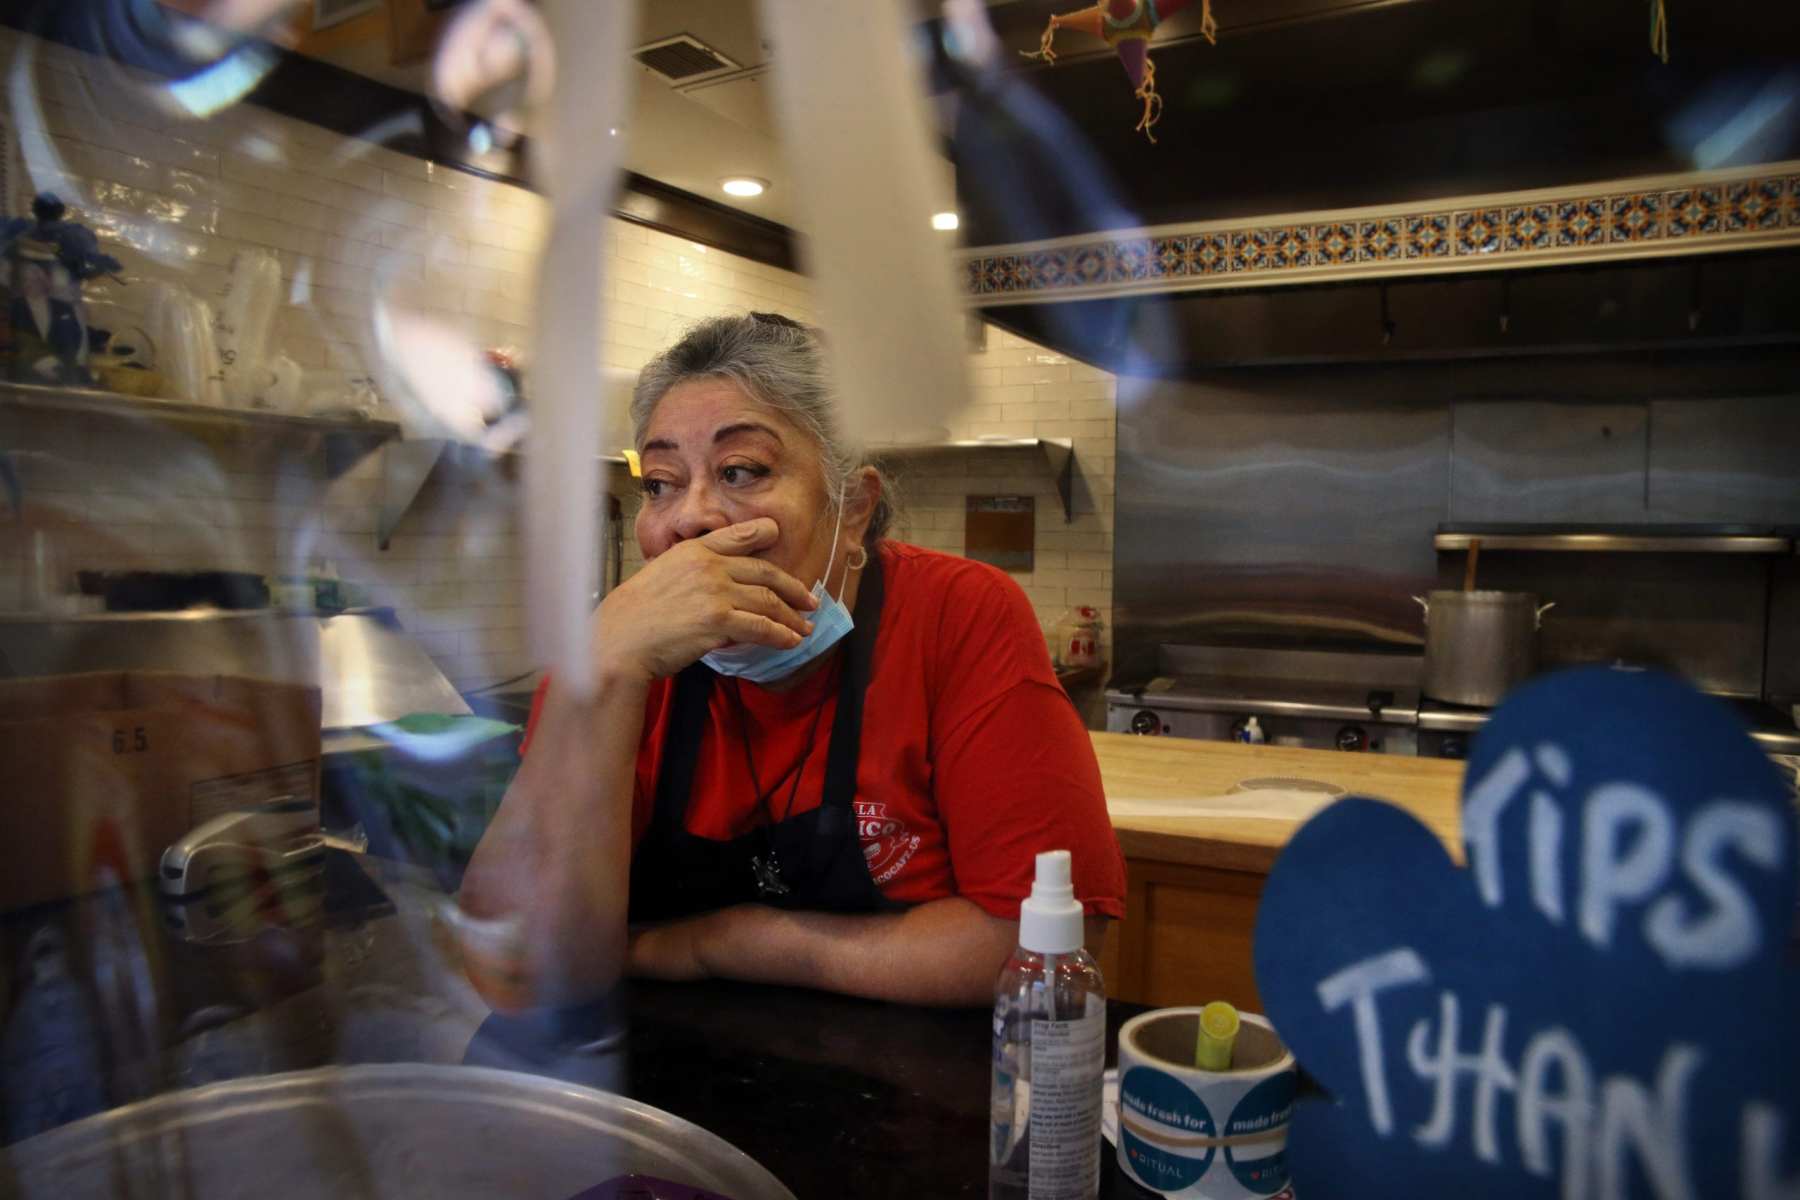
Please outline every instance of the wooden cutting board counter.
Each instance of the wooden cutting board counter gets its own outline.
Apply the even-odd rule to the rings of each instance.
[[[1244,779],[1279,777],[1319,781],[1397,804],[1419,818],[1460,861],[1458,811],[1464,765],[1458,761],[1102,733],[1091,734],[1109,802],[1133,809],[1112,818],[1128,869],[1127,917],[1109,938],[1101,963],[1114,998],[1156,1005],[1195,1004],[1224,998],[1249,1011],[1261,1011],[1249,962],[1256,904],[1274,858],[1300,825],[1295,818],[1142,815],[1146,802],[1197,800],[1225,795]]]
[[[1092,736],[1108,799],[1177,801],[1224,795],[1245,779],[1285,777],[1335,784],[1348,792],[1387,800],[1406,808],[1458,854],[1458,805],[1464,764],[1452,760],[1355,753],[1094,732]],[[1263,818],[1187,817],[1154,818],[1134,813],[1113,818],[1125,856],[1265,873],[1298,826],[1295,821]]]

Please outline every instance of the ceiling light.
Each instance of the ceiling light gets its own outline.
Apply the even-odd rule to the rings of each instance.
[[[933,229],[941,231],[953,231],[959,227],[959,217],[955,211],[943,211],[932,214],[931,223]]]
[[[721,182],[722,190],[729,195],[740,197],[754,197],[762,194],[768,188],[768,182],[762,179],[746,176],[725,177]]]

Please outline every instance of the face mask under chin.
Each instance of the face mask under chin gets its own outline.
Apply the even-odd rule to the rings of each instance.
[[[823,575],[814,585],[811,593],[818,604],[811,617],[813,629],[797,646],[780,648],[756,644],[737,644],[704,654],[700,661],[718,674],[732,676],[760,685],[778,681],[798,671],[834,647],[854,626],[852,616],[840,598],[847,585],[849,568],[847,563],[837,597],[826,588],[835,560],[843,513],[843,500],[840,496],[832,538],[832,549]]]

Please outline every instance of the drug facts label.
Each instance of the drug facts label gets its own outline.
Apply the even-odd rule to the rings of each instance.
[[[1087,1200],[1097,1193],[1105,1035],[1104,1007],[1091,1005],[1087,1016],[1067,1021],[1032,1020],[1030,1026],[1029,1200]]]

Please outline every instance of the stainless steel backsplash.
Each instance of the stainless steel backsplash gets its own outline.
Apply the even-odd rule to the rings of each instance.
[[[1119,380],[1115,601],[1118,677],[1148,676],[1160,642],[1316,647],[1387,647],[1418,652],[1423,628],[1411,595],[1435,586],[1460,586],[1463,555],[1435,552],[1431,540],[1441,522],[1800,525],[1800,352],[1762,350],[1688,357],[1602,358],[1236,371],[1187,382]],[[1620,659],[1666,665],[1712,690],[1743,695],[1800,696],[1800,574],[1791,560],[1698,555],[1492,554],[1481,556],[1481,585],[1531,591],[1559,605],[1546,621],[1540,652],[1546,665]]]

